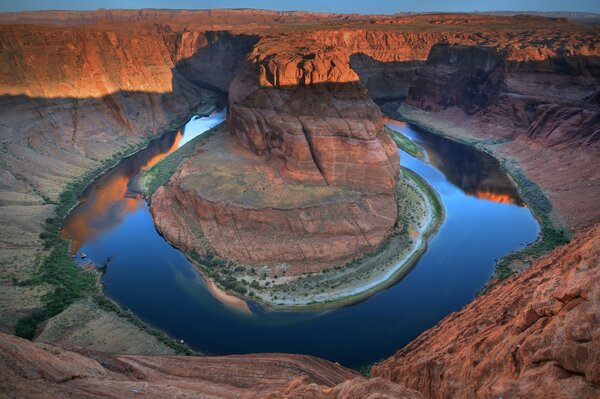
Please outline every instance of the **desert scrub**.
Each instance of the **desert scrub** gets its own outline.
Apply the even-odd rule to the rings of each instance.
[[[500,281],[516,273],[514,265],[520,263],[526,266],[530,265],[534,260],[548,253],[558,246],[566,244],[570,241],[570,234],[555,221],[552,204],[541,188],[526,177],[522,170],[517,167],[514,163],[505,160],[501,162],[502,167],[511,177],[518,187],[520,195],[530,208],[539,221],[541,229],[540,237],[537,241],[522,249],[511,253],[499,260],[496,265],[496,274]]]
[[[16,335],[29,339],[34,337],[40,323],[61,312],[72,303],[95,291],[96,274],[82,271],[67,255],[68,243],[63,240],[57,243],[30,280],[21,284],[50,284],[53,288],[42,297],[43,308],[26,317],[21,318],[17,323],[15,329]]]

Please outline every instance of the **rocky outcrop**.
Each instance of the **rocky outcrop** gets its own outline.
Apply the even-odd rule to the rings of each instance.
[[[377,248],[388,236],[393,228],[397,214],[395,201],[399,162],[396,146],[384,130],[380,111],[370,98],[346,59],[333,52],[309,52],[300,54],[295,47],[277,53],[265,52],[260,41],[229,88],[229,104],[226,129],[237,141],[215,138],[180,168],[166,188],[158,190],[152,199],[152,211],[158,228],[171,242],[186,250],[205,255],[212,252],[221,257],[256,266],[284,264],[287,272],[292,274],[341,265]],[[222,190],[215,190],[214,185],[220,185]]]
[[[199,85],[224,92],[229,92],[229,86],[233,80],[238,69],[259,38],[257,35],[233,34],[227,31],[198,31],[192,32],[187,31],[164,35],[165,39],[178,73],[188,80]]]
[[[274,266],[270,272],[274,275],[282,273],[295,274],[340,265],[367,252],[373,251],[386,239],[396,220],[397,210],[394,193],[362,192],[352,188],[314,183],[307,185],[305,180],[296,181],[278,161],[265,156],[258,156],[240,147],[239,143],[224,131],[215,134],[188,160],[178,170],[165,187],[160,187],[152,197],[151,210],[157,227],[168,240],[181,249],[204,256],[213,253],[221,257],[256,266]]]
[[[416,399],[422,397],[417,393],[381,379],[366,380],[353,371],[326,361],[308,356],[273,354],[215,357],[151,356],[118,356],[80,349],[68,350],[44,344],[36,344],[0,332],[0,395],[10,397],[45,398],[50,397],[73,398],[90,398],[143,396],[149,398],[181,397],[242,398],[363,398],[368,397]]]
[[[254,61],[246,66],[230,87],[229,110],[226,129],[247,149],[259,155],[268,155],[282,162],[286,175],[293,179],[315,184],[347,187],[367,192],[394,193],[399,166],[397,151],[392,140],[383,133],[383,122],[380,111],[370,99],[346,60],[336,58],[334,54],[306,54],[295,57],[284,55],[258,53]]]
[[[426,397],[437,398],[455,397],[468,398],[527,397],[545,397],[596,398],[600,393],[600,296],[600,226],[597,226],[549,255],[539,260],[520,275],[511,278],[478,298],[462,310],[449,316],[382,363],[373,367],[372,373],[419,391]]]

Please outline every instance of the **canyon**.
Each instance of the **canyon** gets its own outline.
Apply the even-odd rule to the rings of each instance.
[[[134,379],[149,381],[155,396],[191,390],[226,398],[233,391],[252,397],[363,397],[368,394],[392,397],[485,397],[553,394],[557,396],[596,397],[599,390],[598,265],[600,172],[597,166],[600,149],[600,55],[598,26],[536,16],[502,16],[479,14],[372,16],[241,10],[179,11],[105,11],[85,13],[67,12],[0,14],[0,117],[2,177],[0,181],[0,285],[1,330],[12,333],[19,319],[41,309],[53,283],[27,284],[49,252],[42,234],[70,183],[106,168],[111,162],[144,146],[148,140],[180,125],[192,112],[208,114],[228,95],[228,115],[224,130],[194,154],[150,198],[157,228],[175,245],[203,256],[212,253],[241,262],[287,264],[291,274],[333,267],[379,247],[390,235],[397,218],[398,155],[394,142],[384,133],[382,115],[372,99],[404,99],[392,110],[404,119],[485,150],[541,188],[551,201],[539,216],[557,230],[567,229],[576,238],[539,260],[528,259],[529,268],[490,289],[460,312],[452,314],[387,360],[373,367],[371,380],[326,361],[291,355],[184,358],[194,372],[181,374],[173,365],[183,358],[137,356],[173,354],[173,348],[120,313],[108,310],[89,298],[79,298],[40,326],[33,343],[2,334],[3,390],[40,395],[49,388],[58,394],[103,396],[109,380],[125,392],[138,388]],[[222,157],[217,183],[202,162],[208,155]],[[257,375],[236,383],[253,357]],[[111,342],[82,336],[98,337],[111,331],[121,338]],[[218,367],[223,374],[204,379],[205,370]],[[72,348],[85,341],[88,352]],[[259,189],[240,195],[240,187]]]

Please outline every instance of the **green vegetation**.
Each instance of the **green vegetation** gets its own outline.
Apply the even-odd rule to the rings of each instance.
[[[53,288],[42,298],[43,308],[19,320],[16,325],[15,330],[16,335],[29,339],[33,338],[40,324],[49,318],[58,314],[71,304],[87,295],[94,293],[96,276],[91,273],[81,270],[68,256],[68,242],[60,236],[61,222],[72,208],[77,204],[78,194],[84,190],[90,182],[105,170],[115,164],[123,157],[123,153],[119,152],[109,159],[103,161],[100,167],[83,175],[77,180],[68,184],[66,188],[60,195],[55,207],[54,216],[46,219],[44,229],[39,237],[44,241],[44,249],[49,251],[49,255],[44,259],[30,279],[19,283],[23,285],[49,285]]]
[[[85,297],[92,297],[99,307],[126,318],[140,329],[154,336],[160,341],[173,349],[178,353],[185,354],[193,353],[188,347],[170,338],[162,332],[149,326],[129,312],[125,312],[116,304],[103,295],[96,285],[98,273],[86,271],[76,265],[68,255],[69,242],[61,237],[60,232],[63,220],[69,212],[78,202],[78,197],[92,181],[115,165],[122,159],[147,146],[152,138],[148,138],[135,146],[131,145],[124,150],[114,154],[109,158],[102,161],[99,167],[86,173],[76,180],[69,183],[59,196],[57,202],[46,198],[46,203],[55,205],[54,215],[46,219],[44,228],[39,237],[44,241],[45,259],[38,258],[38,266],[30,279],[16,283],[20,285],[46,285],[52,288],[42,298],[43,308],[35,311],[31,314],[20,319],[15,326],[15,334],[26,339],[32,339],[43,322],[60,313],[73,303]],[[186,121],[177,121],[176,128]],[[210,102],[210,110],[214,107]]]
[[[44,308],[30,315],[20,319],[17,323],[15,330],[16,335],[29,339],[33,338],[37,330],[38,325],[47,319],[61,312],[68,306],[85,295],[93,292],[96,278],[94,274],[84,272],[74,264],[67,254],[68,246],[65,241],[61,241],[54,247],[49,255],[30,280],[20,284],[49,284],[54,288],[42,297]]]
[[[235,273],[245,272],[247,268],[234,261],[226,260],[217,256],[212,253],[209,253],[205,256],[201,256],[195,252],[193,252],[188,254],[190,257],[203,273],[217,284],[221,288],[227,291],[234,292],[241,295],[244,295],[248,293],[248,286],[232,274]]]
[[[428,196],[428,201],[431,205],[435,222],[424,232],[424,237],[429,237],[439,226],[444,217],[444,208],[440,198],[436,191],[424,180],[421,177],[411,170],[406,168],[402,168],[402,172],[405,177],[409,179],[420,188],[420,190]]]
[[[200,135],[189,142],[176,151],[169,155],[145,172],[142,188],[149,200],[159,187],[165,185],[170,178],[184,161],[194,154],[198,145],[217,132],[222,130],[223,124],[220,124]]]
[[[518,186],[520,195],[530,207],[533,212],[536,216],[541,226],[541,237],[534,243],[520,250],[511,253],[499,260],[496,265],[496,273],[499,279],[502,280],[516,273],[514,265],[519,263],[524,266],[528,266],[536,259],[548,253],[558,246],[568,243],[570,240],[570,235],[568,231],[558,225],[554,220],[552,204],[541,188],[527,178],[523,172],[514,163],[504,160],[502,164],[503,169],[508,173]]]
[[[385,127],[386,131],[388,132],[399,148],[414,157],[422,160],[425,159],[425,152],[423,148],[419,145],[402,134],[387,127]]]

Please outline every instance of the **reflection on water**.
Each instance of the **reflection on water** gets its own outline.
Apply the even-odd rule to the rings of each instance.
[[[481,151],[475,151],[472,147],[431,133],[413,126],[409,126],[404,122],[386,118],[385,122],[388,127],[399,132],[422,146],[428,153],[431,164],[444,173],[451,182],[459,187],[467,194],[483,199],[500,203],[515,204],[521,206],[526,206],[518,195],[516,187],[511,180],[501,169],[498,160],[488,154]]]
[[[62,233],[64,237],[72,241],[71,251],[76,254],[83,244],[107,233],[115,227],[121,224],[125,215],[134,212],[146,204],[137,194],[128,191],[132,178],[141,172],[148,169],[198,135],[222,122],[226,112],[224,108],[208,117],[194,118],[181,130],[163,135],[161,138],[152,141],[148,147],[133,155],[122,160],[117,167],[112,169],[100,177],[84,191],[80,198],[80,204],[68,215],[63,224]]]
[[[212,120],[200,119],[190,121],[179,140],[176,134],[166,137],[153,148],[132,157],[92,184],[82,198],[82,203],[70,216],[65,225],[65,235],[72,237],[94,263],[102,264],[111,259],[104,277],[104,293],[146,321],[207,354],[274,352],[302,353],[319,356],[355,368],[389,356],[420,333],[472,300],[493,273],[495,260],[537,238],[540,228],[528,208],[515,205],[521,203],[514,188],[495,163],[470,148],[459,148],[443,139],[439,142],[405,125],[400,126],[403,133],[421,144],[427,149],[431,163],[423,162],[401,151],[401,164],[424,178],[440,195],[447,217],[412,270],[397,284],[356,305],[324,312],[270,312],[250,302],[252,314],[248,315],[225,305],[212,296],[195,267],[156,231],[147,203],[142,199],[129,197],[127,186],[132,176],[161,156],[189,139],[188,132],[205,130],[225,118],[223,112]]]

